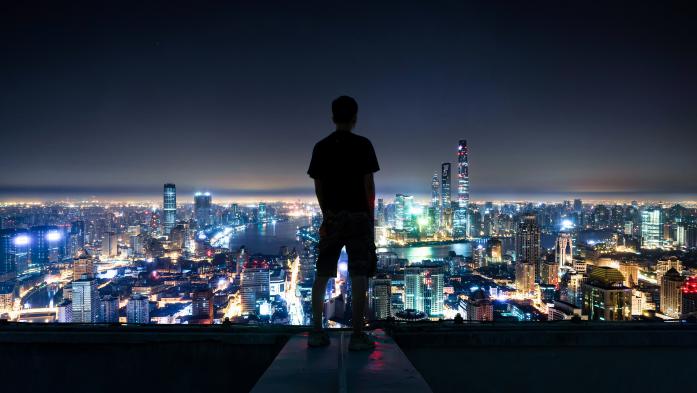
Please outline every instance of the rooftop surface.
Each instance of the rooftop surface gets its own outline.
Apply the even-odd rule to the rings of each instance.
[[[379,330],[374,331],[379,346],[371,353],[352,353],[345,350],[350,332],[332,331],[332,347],[308,350],[305,346],[304,328],[299,327],[261,326],[161,326],[58,325],[0,324],[0,379],[5,387],[27,391],[116,392],[162,391],[175,392],[227,391],[264,393],[273,391],[302,392],[311,387],[316,392],[453,392],[457,391],[496,392],[508,391],[527,392],[604,392],[683,391],[694,382],[689,370],[697,367],[694,353],[697,348],[697,324],[675,323],[564,323],[488,323],[455,325],[451,323],[398,324],[387,328],[388,335]]]

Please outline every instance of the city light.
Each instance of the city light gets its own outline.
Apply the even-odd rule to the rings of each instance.
[[[573,228],[574,226],[574,222],[568,219],[564,219],[563,221],[562,219],[561,228],[563,230],[568,230]]]
[[[62,238],[62,234],[58,231],[56,230],[52,230],[47,232],[46,239],[49,241],[54,242],[59,240]]]
[[[17,246],[25,246],[29,244],[31,240],[29,236],[25,234],[20,234],[22,235],[17,235],[14,239],[14,245]]]

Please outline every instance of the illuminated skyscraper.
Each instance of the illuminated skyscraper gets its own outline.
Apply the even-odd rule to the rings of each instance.
[[[457,158],[458,172],[457,205],[454,213],[453,224],[453,236],[459,238],[469,236],[468,210],[469,206],[469,184],[468,161],[468,149],[466,140],[460,140],[458,146]]]
[[[401,194],[396,194],[395,199],[395,229],[401,230],[404,229],[404,225],[406,218],[405,195]]]
[[[100,299],[99,306],[98,321],[104,323],[119,323],[119,298],[109,295],[108,295]]]
[[[535,267],[536,279],[539,279],[540,268],[540,230],[534,215],[529,215],[524,217],[522,222],[519,223],[516,235],[516,261],[526,261],[532,263]]]
[[[445,214],[446,210],[451,211],[451,163],[443,163],[441,166],[440,198],[441,226],[443,226],[444,221],[443,215]]]
[[[175,224],[176,218],[176,189],[175,184],[168,183],[164,184],[163,203],[163,231],[165,235],[169,235],[171,231]]]
[[[192,319],[195,319],[198,324],[212,324],[214,315],[213,294],[210,290],[195,291],[192,296]]]
[[[267,213],[266,204],[265,202],[259,202],[258,207],[258,222],[260,223],[264,223],[268,221]]]
[[[423,267],[424,303],[424,312],[431,318],[442,318],[444,309],[444,296],[443,292],[444,282],[444,270],[442,266],[438,265],[428,265]]]
[[[406,267],[404,279],[405,287],[405,301],[404,305],[405,309],[411,309],[423,312],[424,310],[424,302],[422,269],[419,267]]]
[[[85,223],[81,220],[71,222],[71,226],[69,238],[69,249],[68,253],[70,256],[74,256],[84,247],[85,243]]]
[[[405,268],[405,309],[412,309],[424,312],[431,318],[439,318],[443,316],[444,299],[443,295],[444,277],[443,267],[440,265],[413,265]]]
[[[257,313],[259,303],[268,300],[270,295],[270,272],[267,264],[250,262],[250,267],[245,267],[241,274],[241,283],[240,290],[242,314]]]
[[[386,319],[391,316],[391,280],[388,278],[370,278],[368,298],[370,303],[371,318],[378,320]]]
[[[64,299],[57,307],[57,322],[62,323],[69,323],[73,322],[72,307],[72,301],[68,299]]]
[[[102,241],[101,255],[105,257],[113,257],[117,256],[118,252],[118,244],[117,235],[113,232],[109,231],[104,233]]]
[[[209,192],[202,193],[197,191],[194,196],[194,209],[195,217],[197,224],[199,228],[204,228],[211,225],[211,210],[212,198]]]
[[[83,275],[83,277],[72,282],[72,322],[79,323],[92,323],[97,322],[99,307],[99,301],[97,285],[96,281]]]
[[[88,278],[94,278],[96,270],[93,259],[84,249],[79,252],[73,260],[73,279],[79,279],[85,276]]]
[[[583,303],[583,314],[588,315],[589,320],[604,320],[608,321],[619,320],[628,320],[632,318],[631,306],[632,302],[632,290],[623,285],[624,278],[618,270],[610,267],[602,266],[595,266],[588,278],[587,282],[582,285]]]
[[[14,277],[16,273],[16,251],[15,242],[16,244],[17,231],[13,229],[7,229],[3,230],[0,230],[0,283]]]
[[[438,172],[434,172],[432,179],[431,190],[432,191],[431,196],[431,206],[434,210],[435,214],[439,221],[440,213],[440,182]]]
[[[671,268],[663,276],[660,282],[660,308],[662,313],[672,318],[680,318],[681,312],[683,278],[675,268]]]
[[[689,277],[684,283],[682,289],[682,293],[681,314],[684,316],[691,315],[695,315],[697,312],[697,276],[693,277]]]
[[[657,208],[647,208],[641,212],[641,248],[653,249],[663,246],[663,220],[662,209],[655,207]]]
[[[657,282],[660,286],[663,276],[671,269],[674,269],[679,272],[683,271],[683,266],[681,261],[676,257],[669,257],[669,258],[657,261],[656,268],[656,276]]]
[[[502,262],[502,242],[497,238],[490,238],[487,242],[486,247],[486,251],[487,255],[488,263],[495,262]]]
[[[518,292],[523,294],[528,295],[534,292],[535,288],[536,267],[534,263],[527,261],[516,261],[515,266],[515,280],[516,288]]]
[[[149,301],[147,297],[143,295],[139,294],[134,294],[129,300],[127,306],[127,322],[137,324],[150,324],[149,307]]]
[[[559,276],[563,275],[567,270],[573,269],[573,256],[572,252],[573,248],[572,239],[571,235],[568,233],[560,233],[556,240],[555,247],[555,262],[558,266],[559,272],[558,271]]]
[[[493,321],[493,305],[487,293],[481,289],[477,289],[470,295],[468,300],[465,301],[466,317],[469,321]]]
[[[46,264],[50,261],[53,261],[61,259],[65,250],[65,240],[64,231],[60,228],[56,226],[35,226],[30,229],[31,235],[31,261],[32,265],[37,266]]]
[[[558,263],[554,262],[543,261],[540,265],[541,266],[540,279],[540,283],[544,284],[556,286],[559,282],[559,272]]]

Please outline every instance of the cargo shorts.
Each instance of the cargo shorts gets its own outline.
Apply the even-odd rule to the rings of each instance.
[[[350,275],[369,276],[375,275],[377,262],[373,223],[367,213],[341,212],[334,215],[325,217],[320,228],[319,251],[317,262],[317,275],[331,277],[337,275],[337,265],[342,249],[345,245],[348,256],[348,269]]]

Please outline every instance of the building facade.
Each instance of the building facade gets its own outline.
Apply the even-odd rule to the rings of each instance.
[[[176,212],[177,208],[176,201],[176,188],[175,184],[169,183],[164,184],[163,197],[163,233],[168,236],[170,232],[174,227],[176,220]]]

